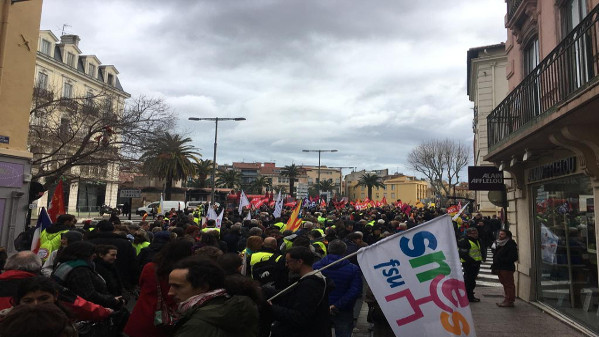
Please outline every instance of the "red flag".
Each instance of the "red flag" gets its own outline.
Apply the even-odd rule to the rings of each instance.
[[[320,207],[326,207],[326,201],[323,199],[321,199],[320,202]]]
[[[273,192],[272,190],[269,196],[269,202],[270,202],[274,201],[274,197]]]
[[[381,199],[381,203],[384,205],[387,205],[388,203],[385,196],[384,196],[382,200]]]
[[[64,181],[60,180],[54,192],[50,205],[48,209],[48,214],[52,222],[56,222],[58,216],[64,214],[65,214],[64,202],[63,191],[63,182]]]

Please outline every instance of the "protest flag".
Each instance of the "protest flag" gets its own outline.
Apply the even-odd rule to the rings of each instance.
[[[223,210],[221,210],[220,214],[217,216],[216,221],[216,228],[221,228],[221,226],[224,214],[224,207]]]
[[[243,190],[241,192],[239,204],[238,211],[238,212],[241,216],[243,209],[243,207],[250,205],[250,202],[245,194]]]
[[[64,200],[63,191],[63,182],[64,181],[60,180],[54,192],[50,205],[48,209],[48,214],[52,222],[55,223],[59,215],[65,214]]]
[[[33,237],[30,250],[37,255],[41,244],[40,238],[42,231],[51,226],[52,226],[52,222],[45,208],[43,206],[38,218]]]
[[[297,204],[290,217],[284,228],[284,230],[290,230],[294,232],[299,229],[300,226],[302,221],[301,214],[302,203],[301,200],[298,200]]]
[[[358,261],[364,276],[385,316],[396,336],[476,336],[475,330],[464,283],[455,236],[450,216],[445,215],[434,219],[412,229],[396,234],[358,251]]]
[[[283,206],[283,199],[281,195],[281,191],[279,191],[275,204],[275,208],[273,213],[273,217],[276,218],[280,217],[282,212]]]

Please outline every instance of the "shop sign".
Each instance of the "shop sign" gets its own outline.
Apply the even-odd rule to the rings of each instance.
[[[492,166],[468,166],[468,178],[469,190],[478,190],[487,191],[502,190],[505,188],[503,175],[503,171],[499,171],[496,167]]]
[[[576,157],[571,157],[563,159],[552,162],[530,169],[528,175],[528,181],[529,183],[547,179],[559,177],[575,173],[576,169]]]

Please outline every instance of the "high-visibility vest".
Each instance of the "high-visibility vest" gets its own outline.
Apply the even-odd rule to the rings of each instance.
[[[52,252],[59,249],[61,245],[61,234],[69,231],[68,229],[54,233],[49,233],[44,229],[40,235],[40,247],[38,251],[38,256],[44,261],[49,257]]]
[[[318,245],[322,250],[324,254],[325,257],[327,254],[327,250],[326,246],[323,242],[319,241],[316,241],[311,244],[316,245]]]
[[[202,232],[206,232],[215,230],[219,232],[220,234],[220,228],[214,227],[206,227],[202,229]]]
[[[151,242],[145,241],[144,242],[138,243],[137,244],[133,243],[132,244],[136,251],[136,255],[140,255],[139,254],[141,250],[142,249],[149,246]]]
[[[252,254],[250,258],[250,266],[252,266],[256,264],[257,263],[267,260],[273,256],[271,255],[275,254],[271,252],[256,252]]]
[[[365,225],[370,226],[374,226],[375,222],[375,220],[373,220],[369,222]]]
[[[482,257],[480,243],[472,241],[473,240],[468,240],[471,246],[469,250],[469,256],[476,261],[482,261]],[[463,262],[467,262],[463,259],[459,259]]]

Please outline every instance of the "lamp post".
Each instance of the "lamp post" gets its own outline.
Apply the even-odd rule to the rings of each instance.
[[[321,191],[320,190],[320,175],[321,157],[321,153],[324,152],[335,152],[339,151],[335,149],[329,150],[318,149],[316,150],[305,150],[305,149],[301,151],[304,152],[318,152],[318,175],[317,179],[318,189],[318,197],[320,198]]]
[[[218,117],[204,118],[190,117],[189,120],[194,121],[215,121],[215,136],[214,143],[213,164],[212,175],[211,179],[212,183],[211,200],[211,204],[214,204],[215,200],[215,186],[216,164],[217,143],[218,125],[218,121],[244,121],[247,119],[242,117],[232,118],[222,118]]]

